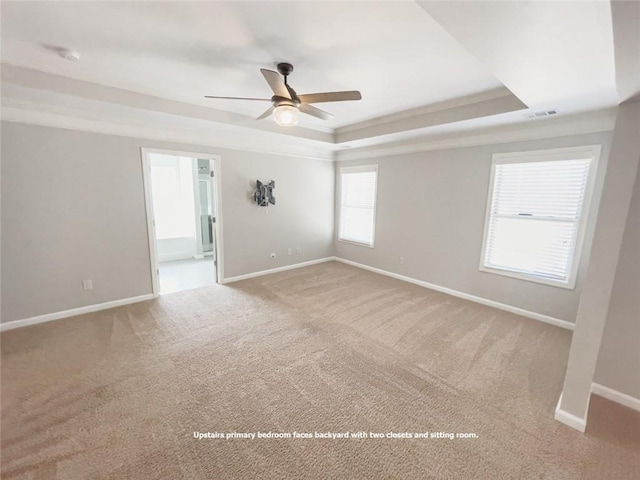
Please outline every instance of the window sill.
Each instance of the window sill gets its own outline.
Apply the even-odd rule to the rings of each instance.
[[[340,239],[339,239],[336,241],[343,243],[359,246],[369,248],[374,248],[374,245],[371,245],[363,243],[352,241]]]
[[[539,277],[532,275],[518,272],[487,267],[482,264],[479,269],[482,272],[499,275],[522,280],[570,290],[574,290],[575,288],[576,279],[573,278],[566,282],[543,277]]]

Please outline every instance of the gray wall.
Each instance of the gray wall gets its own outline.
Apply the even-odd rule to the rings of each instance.
[[[596,369],[595,382],[634,397],[640,399],[640,168],[638,172],[626,225],[607,318]]]
[[[225,277],[229,277],[333,255],[333,232],[334,166],[329,162],[114,136],[3,122],[2,135],[2,318],[4,322],[151,293],[151,283],[140,147],[158,148],[219,154],[222,159],[222,189]],[[269,208],[268,213],[251,203],[249,196],[256,178],[263,180],[276,179],[277,206]],[[82,290],[82,279],[93,278],[94,290]],[[300,247],[301,255],[286,256],[287,247]],[[278,254],[276,261],[269,258],[270,251]]]
[[[541,140],[409,154],[387,158],[338,162],[336,176],[341,166],[379,164],[375,249],[340,242],[336,243],[336,256],[459,291],[574,323],[587,263],[603,179],[611,142],[611,132]],[[576,287],[574,291],[479,271],[492,153],[599,144],[603,147],[581,262]],[[405,257],[405,265],[400,264],[399,257]]]
[[[225,274],[226,278],[296,263],[333,256],[334,164],[327,161],[288,157],[278,157],[257,153],[237,153],[233,155],[229,152],[223,155],[223,191]],[[275,180],[276,206],[257,207],[251,196],[257,179],[264,181]],[[277,258],[273,261],[269,256],[270,252],[277,253]],[[292,248],[293,256],[287,256],[287,248]],[[295,255],[296,248],[300,248],[301,254]]]
[[[640,136],[637,129],[640,124],[640,102],[628,103],[619,106],[597,219],[587,274],[583,284],[567,366],[561,401],[557,413],[557,418],[571,422],[586,421],[589,402],[610,305],[624,236],[640,160]],[[630,375],[638,369],[633,365],[628,365],[629,371],[624,375]],[[623,349],[622,345],[614,347]]]

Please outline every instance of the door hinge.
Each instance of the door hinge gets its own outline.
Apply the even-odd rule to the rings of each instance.
[[[214,175],[214,171],[212,171],[211,170],[210,175],[212,178],[216,175]]]
[[[216,217],[212,217],[212,223],[216,223]]]
[[[217,266],[217,260],[214,260],[214,266]]]

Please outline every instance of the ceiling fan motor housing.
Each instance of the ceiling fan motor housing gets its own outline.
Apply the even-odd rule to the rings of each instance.
[[[286,63],[278,63],[277,66],[278,72],[282,75],[286,77],[287,76],[293,72],[293,65],[285,62]]]
[[[297,108],[300,104],[301,102],[291,99],[276,95],[274,95],[271,99],[274,106],[293,106]]]

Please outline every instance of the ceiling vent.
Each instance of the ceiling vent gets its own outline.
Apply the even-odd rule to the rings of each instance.
[[[547,111],[542,111],[531,113],[524,114],[526,118],[540,118],[555,115],[558,113],[557,110],[545,110]]]

